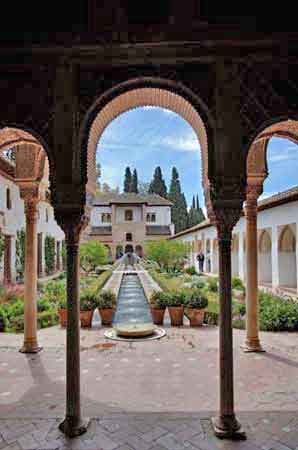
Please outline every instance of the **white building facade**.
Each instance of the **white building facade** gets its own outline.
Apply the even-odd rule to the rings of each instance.
[[[174,234],[174,226],[171,221],[171,202],[155,194],[145,195],[140,195],[131,193],[127,194],[121,194],[103,193],[96,196],[93,203],[90,224],[84,233],[83,240],[97,239],[108,247],[110,253],[110,257],[113,261],[123,254],[128,251],[136,252],[139,256],[143,256],[144,252],[144,242],[149,240],[166,239]]]
[[[278,293],[286,290],[293,293],[297,292],[298,284],[297,280],[298,256],[297,242],[298,224],[298,186],[289,190],[266,199],[258,203],[257,225],[258,231],[258,278],[260,286],[267,287]],[[200,224],[175,235],[171,238],[182,240],[190,243],[190,263],[198,267],[197,255],[201,250],[205,256],[204,263],[204,271],[213,274],[218,274],[218,249],[216,228],[206,220]],[[239,276],[244,282],[246,278],[246,219],[243,214],[233,231],[232,254],[232,276]]]
[[[8,284],[17,282],[17,264],[16,249],[18,236],[18,232],[25,230],[25,221],[24,202],[21,198],[19,188],[11,176],[0,169],[0,224],[1,234],[4,241],[4,251],[0,263],[0,283]],[[38,210],[39,214],[37,226],[38,240],[38,277],[46,276],[45,251],[45,242],[46,236],[50,236],[55,239],[55,264],[54,271],[62,270],[62,247],[64,239],[64,233],[55,221],[53,209],[44,195],[44,199],[40,200],[38,204]]]

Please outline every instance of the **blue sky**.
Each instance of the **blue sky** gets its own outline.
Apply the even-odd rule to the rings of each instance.
[[[171,169],[175,164],[180,175],[181,185],[189,205],[194,194],[198,193],[202,206],[204,202],[201,181],[201,161],[199,144],[192,127],[177,114],[161,108],[151,107],[133,109],[121,115],[108,125],[98,144],[97,159],[101,164],[102,170],[101,182],[106,182],[112,187],[119,186],[122,191],[125,167],[137,168],[139,180],[149,182],[156,166],[161,166],[167,185],[169,185],[171,176]],[[269,142],[268,157],[269,176],[265,183],[263,196],[269,196],[298,184],[297,179],[298,146],[285,139],[274,138]]]

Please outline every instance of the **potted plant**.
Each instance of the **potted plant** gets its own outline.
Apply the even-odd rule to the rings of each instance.
[[[96,295],[94,291],[95,290],[88,289],[84,289],[81,294],[80,297],[80,316],[81,326],[84,328],[91,328],[92,324],[92,319],[94,310],[97,306],[97,302]]]
[[[168,293],[167,300],[167,304],[170,316],[172,326],[182,326],[183,324],[184,305],[185,297],[185,291],[181,290],[175,290],[177,291],[172,291]]]
[[[163,325],[164,317],[165,312],[167,304],[167,300],[168,294],[162,291],[154,291],[151,296],[150,301],[150,306],[153,322],[156,325]]]
[[[190,326],[202,326],[203,324],[204,316],[206,309],[208,305],[208,300],[206,296],[198,289],[194,289],[190,294],[186,300],[184,312],[186,316],[190,321]]]
[[[66,302],[66,298],[65,296],[61,296],[59,302],[59,307],[58,312],[59,316],[59,320],[61,327],[66,327],[67,325],[67,311]]]
[[[101,318],[102,324],[104,326],[111,326],[115,309],[116,309],[116,296],[113,291],[109,290],[103,290],[100,294],[98,300],[98,307]]]

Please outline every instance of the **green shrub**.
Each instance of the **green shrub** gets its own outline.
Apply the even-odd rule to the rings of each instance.
[[[168,301],[168,298],[169,294],[165,292],[161,291],[154,291],[151,296],[150,299],[150,304],[152,308],[159,309],[165,309],[167,305]]]
[[[218,283],[218,279],[213,277],[209,277],[211,278],[208,278],[207,283],[208,289],[212,292],[218,292],[219,288]]]
[[[203,289],[207,287],[207,283],[202,280],[197,280],[193,282],[191,286],[194,289]]]
[[[204,323],[209,325],[213,325],[217,326],[219,321],[219,317],[218,313],[214,312],[206,311],[204,317]]]
[[[80,246],[80,266],[86,273],[95,272],[96,267],[107,263],[108,257],[108,250],[106,246],[98,241],[92,240],[84,243]]]
[[[95,291],[99,293],[106,283],[111,276],[113,272],[111,269],[109,269],[97,276],[94,282],[94,286]]]
[[[285,300],[276,296],[266,293],[261,292],[259,295],[259,308],[260,312],[259,315],[260,329],[263,331],[298,331],[298,304],[294,301],[290,299]]]
[[[233,328],[243,330],[246,328],[245,321],[242,319],[236,319],[232,321],[232,324]]]
[[[50,274],[54,272],[55,268],[55,260],[56,256],[55,247],[55,238],[49,235],[46,235],[44,244],[45,260],[45,270],[47,274]]]
[[[116,296],[112,290],[102,290],[98,298],[98,308],[100,309],[104,309],[115,308],[116,304]]]
[[[18,299],[12,303],[4,305],[2,306],[5,308],[7,316],[7,320],[8,319],[10,323],[12,319],[19,316],[23,316],[24,314],[24,301],[20,299]]]
[[[196,271],[195,266],[192,266],[188,267],[184,269],[185,273],[189,274],[190,275],[196,275],[197,272]]]
[[[52,280],[45,284],[43,288],[43,297],[53,304],[58,304],[60,300],[66,298],[66,284],[65,280],[62,280],[58,281]]]
[[[181,271],[184,265],[188,252],[189,247],[186,243],[182,241],[168,240],[160,240],[156,241],[147,241],[145,244],[145,254],[149,260],[154,261],[158,264],[160,268],[166,271],[174,271],[176,270]]]
[[[184,305],[187,295],[187,293],[185,289],[181,289],[179,290],[175,290],[169,291],[166,299],[166,303],[168,307],[178,307]]]
[[[207,297],[201,290],[197,289],[191,289],[189,295],[186,296],[185,305],[186,307],[190,308],[199,309],[203,309],[207,307],[208,305],[208,299]]]
[[[66,295],[65,297],[61,297],[58,303],[58,308],[61,309],[66,309],[67,307],[67,302]]]
[[[242,281],[239,277],[233,277],[232,280],[232,288],[235,289],[239,290],[245,293],[245,287]]]
[[[47,310],[49,311],[45,311],[38,313],[37,318],[38,329],[39,328],[46,328],[52,326],[57,325],[59,321],[59,317],[57,311],[53,310]]]
[[[51,304],[47,298],[39,298],[37,301],[37,309],[38,313],[39,313],[51,310],[52,308]]]
[[[13,331],[18,332],[23,332],[24,330],[24,316],[22,315],[20,316],[15,316],[10,319],[9,322],[10,327]]]
[[[9,323],[8,321],[7,314],[5,309],[1,304],[0,307],[0,328],[2,331],[6,331]]]
[[[246,313],[246,305],[241,303],[235,302],[233,302],[233,314],[235,315],[239,315],[244,316]]]
[[[94,289],[88,288],[90,289],[85,289],[81,292],[80,297],[80,310],[83,311],[92,311],[97,308],[97,303],[98,305],[96,293],[95,294]]]

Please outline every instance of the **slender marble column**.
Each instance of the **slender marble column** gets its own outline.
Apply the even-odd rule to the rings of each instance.
[[[64,228],[65,234],[66,253],[67,261],[67,334],[66,339],[67,343],[66,347],[67,355],[66,380],[66,417],[59,427],[68,437],[74,437],[83,434],[87,429],[86,423],[82,421],[81,414],[80,389],[80,325],[79,316],[80,312],[79,299],[79,289],[80,285],[79,272],[79,244],[80,232],[82,227],[77,225],[70,225],[66,228]]]
[[[241,425],[235,416],[234,407],[234,391],[233,368],[233,344],[232,321],[232,299],[231,276],[231,251],[232,227],[222,224],[217,227],[218,231],[219,270],[219,298],[220,302],[219,341],[220,365],[220,407],[219,416],[212,419],[215,435],[221,438],[241,439],[245,439],[246,435],[241,428]]]
[[[259,336],[258,313],[258,257],[257,234],[257,200],[259,193],[257,188],[248,188],[245,210],[246,222],[246,269],[247,273],[246,278],[246,339],[243,348],[244,352],[260,352],[264,351],[260,343]]]
[[[24,317],[24,344],[20,351],[23,353],[38,353],[42,348],[38,346],[37,337],[37,264],[38,260],[37,253],[37,231],[38,209],[37,210],[38,199],[34,197],[25,199],[26,232],[25,247],[25,294]]]

